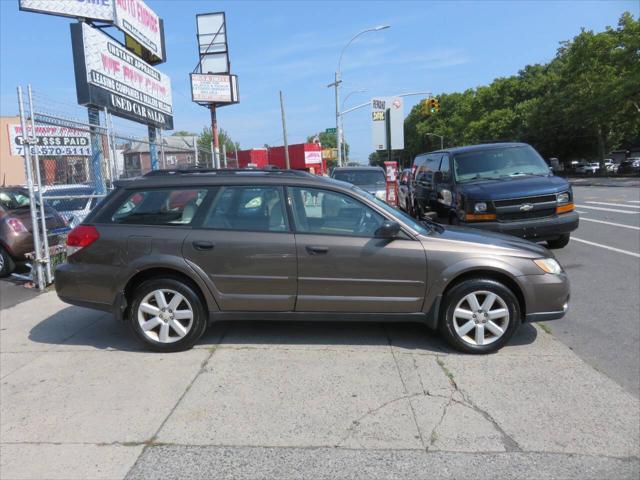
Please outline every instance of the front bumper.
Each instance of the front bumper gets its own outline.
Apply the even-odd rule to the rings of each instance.
[[[530,322],[554,320],[560,319],[564,317],[568,311],[569,307],[570,293],[570,282],[565,272],[557,274],[526,275],[518,278],[524,297],[526,313],[524,319],[525,322]]]
[[[536,219],[516,221],[497,222],[468,222],[460,221],[460,225],[488,230],[501,233],[508,234],[536,241],[551,240],[577,229],[579,224],[579,217],[578,213],[574,211],[561,214],[551,217]]]

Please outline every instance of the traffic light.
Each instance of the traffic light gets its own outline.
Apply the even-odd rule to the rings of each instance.
[[[422,109],[424,114],[427,115],[438,113],[440,112],[440,108],[439,101],[435,98],[430,98],[422,102]]]

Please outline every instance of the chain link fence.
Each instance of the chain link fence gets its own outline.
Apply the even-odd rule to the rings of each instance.
[[[117,180],[141,176],[156,169],[212,168],[212,150],[199,144],[197,136],[164,136],[159,130],[155,143],[149,141],[147,127],[113,118],[107,111],[95,111],[87,117],[87,109],[76,105],[59,101],[33,91],[29,85],[26,93],[18,86],[20,122],[15,128],[15,141],[19,155],[24,157],[26,187],[21,193],[29,198],[30,220],[23,225],[33,236],[33,251],[27,251],[24,256],[30,269],[29,274],[16,276],[34,283],[40,290],[53,281],[53,271],[57,263],[64,262],[66,257],[66,234],[81,222],[112,188]]]

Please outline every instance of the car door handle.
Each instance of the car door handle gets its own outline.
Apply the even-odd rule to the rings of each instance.
[[[193,241],[192,244],[195,249],[200,251],[211,250],[214,248],[214,244],[212,242],[206,241]]]
[[[329,249],[328,247],[322,246],[315,246],[310,245],[306,246],[306,248],[307,252],[311,255],[315,255],[324,254],[328,253]]]

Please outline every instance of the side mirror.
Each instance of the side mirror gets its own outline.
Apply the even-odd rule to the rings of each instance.
[[[447,206],[451,206],[452,204],[452,194],[450,190],[447,189],[443,189],[439,191],[438,198],[438,202],[442,204]]]
[[[394,238],[399,234],[401,230],[401,226],[398,222],[386,220],[375,232],[375,236],[378,238],[386,238],[390,239]]]
[[[433,175],[433,179],[434,183],[442,183],[443,181],[443,175],[441,171],[435,171]]]

